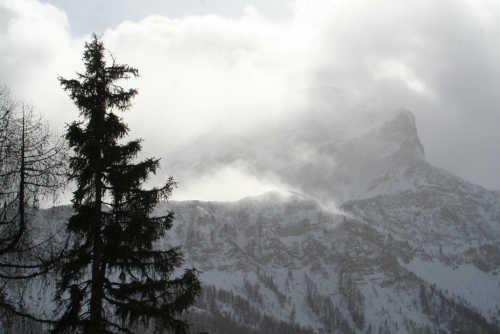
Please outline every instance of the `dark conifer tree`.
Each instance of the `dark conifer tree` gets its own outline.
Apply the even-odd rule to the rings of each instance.
[[[163,187],[146,190],[142,189],[143,182],[159,168],[159,159],[150,159],[137,163],[133,162],[141,148],[141,139],[123,144],[118,143],[127,135],[129,128],[114,112],[128,110],[131,106],[131,100],[137,93],[136,89],[125,90],[115,83],[119,80],[138,76],[138,70],[127,65],[116,64],[113,58],[110,67],[106,63],[106,51],[99,37],[94,34],[92,41],[85,44],[84,59],[86,72],[74,80],[59,79],[61,84],[78,107],[82,119],[69,125],[66,137],[75,154],[70,158],[71,180],[76,182],[73,201],[75,213],[69,220],[67,229],[75,237],[69,255],[62,267],[56,293],[58,322],[52,333],[131,333],[138,325],[157,330],[169,330],[175,333],[188,333],[189,325],[178,317],[192,304],[201,291],[196,269],[185,270],[183,276],[172,278],[173,271],[182,264],[183,256],[179,248],[173,248],[165,251],[154,249],[153,244],[171,228],[174,215],[171,211],[160,217],[150,217],[151,213],[158,201],[167,200],[175,184],[171,176]]]

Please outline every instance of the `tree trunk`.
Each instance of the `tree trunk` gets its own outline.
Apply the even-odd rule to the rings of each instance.
[[[13,243],[13,245],[18,243],[24,231],[25,227],[25,131],[26,133],[25,124],[25,114],[23,109],[22,122],[21,147],[21,157],[20,170],[19,193],[19,228],[18,233]]]
[[[98,152],[96,156],[94,181],[95,187],[95,214],[92,233],[93,233],[93,246],[92,281],[90,303],[90,334],[101,334],[102,316],[102,309],[103,285],[101,273],[102,253],[101,221],[102,199],[102,190],[101,183],[102,179],[101,162],[101,129],[104,122],[104,112],[99,118],[97,126],[96,136],[99,143]]]

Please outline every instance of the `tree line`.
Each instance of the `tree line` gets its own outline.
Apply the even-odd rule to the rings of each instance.
[[[184,333],[189,333],[190,323],[181,317],[202,292],[198,277],[199,273],[195,268],[187,269],[180,276],[174,277],[174,271],[183,265],[183,254],[179,248],[157,249],[153,246],[172,226],[174,214],[168,211],[160,216],[152,216],[152,212],[158,201],[167,201],[177,183],[170,176],[161,187],[144,189],[143,183],[160,168],[159,159],[151,158],[137,162],[136,158],[141,149],[141,139],[124,142],[130,130],[118,113],[131,109],[131,101],[139,92],[135,89],[124,90],[116,82],[140,76],[138,70],[130,66],[116,63],[115,58],[106,50],[100,37],[94,34],[91,41],[85,44],[83,59],[86,72],[77,74],[76,79],[58,78],[62,87],[73,101],[79,112],[78,119],[67,126],[64,136],[56,136],[33,106],[13,100],[6,85],[0,89],[0,318],[4,331],[11,326],[10,320],[15,317],[39,324],[47,333],[133,333],[138,331]],[[35,215],[41,202],[56,199],[69,181],[74,185],[72,204],[74,213],[63,226],[63,230],[42,235],[37,230]],[[34,308],[27,299],[25,291],[36,289],[34,282],[49,282],[53,309],[48,313]]]
[[[194,323],[193,328],[201,330],[208,330],[213,333],[267,334],[277,333],[298,334],[313,334],[316,332],[309,326],[303,326],[298,324],[292,319],[288,321],[281,320],[264,312],[257,306],[252,304],[249,299],[235,293],[231,290],[227,290],[211,285],[204,286],[204,288],[200,297],[196,301],[192,310],[184,317]],[[245,291],[248,297],[248,291]]]

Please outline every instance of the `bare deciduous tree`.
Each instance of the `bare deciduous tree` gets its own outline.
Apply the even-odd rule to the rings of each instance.
[[[3,85],[0,89],[0,314],[11,313],[33,318],[25,309],[21,300],[9,291],[6,287],[13,285],[17,286],[29,284],[30,280],[48,273],[65,247],[65,243],[58,243],[50,233],[40,233],[40,227],[34,224],[34,218],[40,202],[56,198],[60,190],[66,183],[67,146],[62,138],[54,134],[33,105],[13,100],[7,87]]]

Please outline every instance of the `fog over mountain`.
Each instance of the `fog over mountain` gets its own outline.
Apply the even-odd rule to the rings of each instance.
[[[306,103],[290,113],[289,122],[231,135],[210,132],[183,144],[173,153],[178,158],[167,168],[194,181],[192,186],[215,175],[223,179],[225,175],[234,175],[232,187],[239,188],[238,179],[247,178],[250,191],[255,181],[276,189],[256,196],[249,196],[237,201],[172,201],[157,206],[156,214],[174,210],[176,219],[170,232],[155,245],[160,249],[179,246],[184,250],[186,267],[194,266],[202,271],[200,278],[204,285],[203,293],[186,317],[195,324],[194,330],[208,330],[214,333],[436,333],[499,333],[500,322],[500,192],[485,189],[427,162],[412,113],[406,109],[390,110],[372,99],[356,96],[336,88],[322,87],[305,90],[298,98]],[[72,212],[65,206],[39,212],[38,221],[41,231],[56,231]],[[27,304],[50,315],[51,309],[50,284],[25,294]]]
[[[175,176],[181,185],[179,190],[181,197],[184,190],[201,199],[204,193],[209,192],[210,198],[231,199],[234,187],[240,192],[248,182],[248,191],[253,192],[272,189],[292,190],[314,197],[324,205],[331,206],[350,200],[372,195],[374,178],[396,166],[403,165],[412,166],[425,160],[424,149],[419,139],[413,114],[405,110],[392,110],[382,105],[372,98],[357,97],[338,88],[320,87],[303,90],[296,95],[294,107],[281,122],[268,123],[264,120],[243,132],[228,132],[228,127],[220,126],[182,144],[166,156],[163,170]],[[212,177],[223,182],[214,184]],[[232,181],[224,182],[226,176]],[[166,177],[162,174],[159,179]]]

